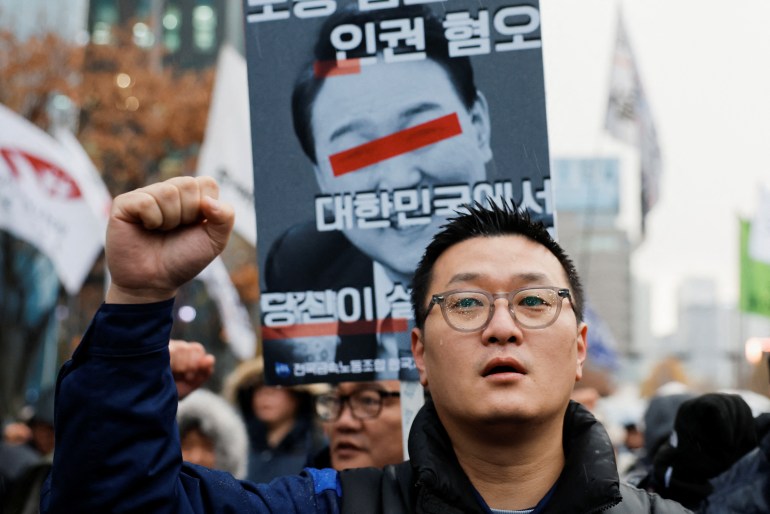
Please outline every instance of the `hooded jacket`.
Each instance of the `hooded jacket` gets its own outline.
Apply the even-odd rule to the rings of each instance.
[[[220,396],[206,389],[198,389],[179,402],[177,414],[177,422],[180,429],[180,438],[184,435],[188,427],[195,427],[213,442],[215,456],[216,468],[230,473],[235,477],[241,479],[246,478],[247,464],[247,458],[249,446],[245,425],[233,408]]]
[[[264,370],[262,358],[245,361],[238,365],[227,378],[222,394],[239,412],[246,426],[250,447],[247,479],[256,482],[267,482],[279,476],[299,473],[310,459],[326,445],[326,439],[321,429],[316,423],[313,403],[314,395],[327,391],[329,387],[321,384],[301,385],[287,388],[297,400],[297,408],[292,428],[277,445],[271,446],[268,442],[268,427],[255,414],[253,406],[253,397],[256,390],[264,385]]]

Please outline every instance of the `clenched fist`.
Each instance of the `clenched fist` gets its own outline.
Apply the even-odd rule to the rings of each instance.
[[[192,279],[223,251],[231,233],[234,221],[234,212],[231,206],[218,202],[219,188],[212,177],[177,177],[120,195],[113,202],[106,238],[106,255],[111,281],[106,298],[107,303],[150,303],[172,298],[180,286]]]

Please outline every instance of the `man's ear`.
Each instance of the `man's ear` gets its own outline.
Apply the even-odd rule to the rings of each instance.
[[[411,348],[416,367],[419,373],[420,382],[423,387],[428,387],[428,380],[424,357],[424,344],[422,331],[418,328],[414,327],[411,333]]]
[[[492,156],[492,152],[490,144],[491,132],[490,116],[486,99],[482,92],[477,90],[476,93],[476,98],[469,112],[474,129],[476,133],[476,142],[482,154],[485,163],[491,160]]]
[[[576,336],[577,353],[576,368],[576,381],[581,381],[583,374],[583,366],[587,357],[587,335],[588,327],[585,322],[580,322]]]

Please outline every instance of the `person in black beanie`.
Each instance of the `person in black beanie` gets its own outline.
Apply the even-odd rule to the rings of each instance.
[[[708,393],[686,401],[679,408],[671,435],[656,454],[653,463],[650,485],[654,491],[666,498],[672,499],[691,509],[695,509],[713,490],[710,480],[726,470],[741,457],[757,446],[757,434],[751,409],[741,396],[723,393]]]
[[[758,447],[749,452],[735,463],[726,471],[711,481],[714,490],[704,501],[697,512],[704,514],[757,514],[770,512],[770,413],[764,413],[755,418],[755,424],[760,441]],[[767,362],[770,371],[770,355]]]

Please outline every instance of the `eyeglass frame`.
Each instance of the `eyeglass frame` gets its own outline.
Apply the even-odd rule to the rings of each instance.
[[[341,417],[346,403],[350,409],[351,416],[357,420],[361,420],[374,419],[378,418],[382,411],[385,398],[400,397],[400,391],[388,391],[380,388],[372,387],[359,389],[347,395],[341,395],[333,393],[326,393],[315,397],[314,404],[316,413],[323,422],[335,422]],[[352,397],[363,392],[374,392],[378,394],[379,400],[377,411],[372,415],[360,416],[356,413],[351,401]],[[324,418],[320,413],[318,409],[319,401],[323,398],[335,398],[339,405],[339,409],[336,415],[332,418]]]
[[[458,289],[450,290],[432,295],[431,300],[426,310],[425,316],[423,318],[423,324],[431,311],[434,305],[438,304],[444,319],[449,327],[459,332],[469,333],[482,331],[487,328],[494,315],[495,309],[495,301],[500,298],[506,298],[508,305],[507,309],[513,320],[519,327],[529,329],[543,329],[552,325],[559,317],[562,307],[564,299],[569,299],[574,313],[575,312],[570,289],[551,286],[530,286],[503,293],[491,293],[487,291],[479,289]],[[464,293],[478,293],[486,296],[489,300],[488,316],[486,320],[479,328],[471,329],[461,329],[456,327],[449,321],[444,301],[446,296],[457,293]],[[538,326],[529,326],[522,323],[516,316],[515,311],[515,307],[512,302],[514,296],[523,291],[530,290],[539,290],[546,289],[556,292],[557,296],[560,300],[557,304],[556,311],[552,318],[548,323]]]

